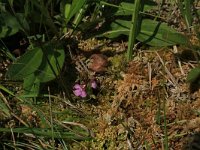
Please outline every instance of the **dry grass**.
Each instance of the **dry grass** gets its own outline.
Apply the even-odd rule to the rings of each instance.
[[[164,140],[167,140],[168,147],[175,150],[182,149],[188,135],[199,132],[200,119],[199,118],[200,99],[198,90],[193,93],[191,93],[189,85],[186,81],[187,75],[191,68],[197,64],[193,63],[188,60],[182,61],[182,50],[179,46],[177,49],[170,49],[166,50],[164,49],[149,51],[144,50],[138,53],[134,60],[130,62],[125,72],[121,74],[121,79],[115,77],[111,75],[104,77],[102,84],[103,89],[108,92],[104,95],[99,96],[99,105],[95,106],[87,105],[82,106],[86,109],[96,118],[92,122],[91,128],[94,129],[96,136],[94,141],[87,146],[93,149],[143,149],[165,149],[166,144]],[[110,59],[112,65],[114,57]],[[112,71],[116,73],[115,70]]]

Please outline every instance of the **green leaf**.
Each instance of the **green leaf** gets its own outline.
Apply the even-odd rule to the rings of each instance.
[[[0,89],[4,91],[5,92],[10,95],[15,96],[14,93],[2,85],[0,83]]]
[[[42,61],[42,58],[43,54],[41,49],[39,48],[35,48],[33,49],[28,51],[23,55],[15,62],[9,67],[7,72],[6,74],[8,77],[9,78],[13,80],[21,80],[33,73],[37,70],[40,65]]]
[[[3,113],[5,117],[10,117],[11,115],[10,116],[10,111],[6,104],[3,102],[4,101],[0,99],[0,112],[2,112]]]
[[[66,18],[67,22],[74,16],[75,16],[75,14],[79,12],[79,10],[83,7],[86,2],[86,0],[73,0],[71,5],[69,2],[67,2],[65,3],[64,8],[64,12],[63,10],[64,14],[65,18]]]
[[[25,14],[23,13],[16,13],[16,16],[19,20],[22,26],[20,26],[21,28],[19,29],[24,30],[25,28],[26,31],[30,31],[30,28],[28,23],[25,17]]]
[[[115,38],[121,35],[128,35],[130,30],[130,21],[120,20],[116,20],[110,24],[110,30],[103,33],[104,34],[98,35],[101,36],[99,37],[104,36],[108,38]]]
[[[190,27],[192,26],[193,15],[192,14],[192,9],[193,1],[187,0],[180,0],[176,1],[178,2],[179,9],[181,14],[185,21],[188,31],[190,31]]]
[[[24,77],[23,88],[25,93],[23,93],[28,95],[30,94],[33,95],[38,95],[40,90],[40,83],[38,79],[36,77],[34,73],[31,74],[25,78]]]
[[[169,32],[163,35],[163,39],[169,40],[169,41],[180,44],[181,45],[186,45],[186,46],[190,44],[190,43],[189,39],[185,36],[179,33],[171,33]]]
[[[67,3],[66,2],[64,9],[64,16],[67,20],[69,17],[71,8],[71,4]]]
[[[126,2],[121,2],[119,5],[117,12],[113,13],[116,15],[124,15],[122,16],[127,15],[132,15],[135,7],[134,5],[136,4],[132,3]],[[147,11],[153,9],[157,4],[155,2],[151,1],[145,1],[144,7],[144,11]]]
[[[13,4],[14,0],[8,0],[9,3],[12,8],[13,6]]]
[[[52,131],[51,129],[47,128],[32,128],[20,127],[22,128],[18,127],[20,128],[12,128],[12,132],[17,133],[24,133],[22,134],[27,133],[32,134],[37,136],[41,136],[51,138],[53,135],[55,139],[56,138],[61,139],[66,139],[73,140],[71,139],[80,140],[85,140],[91,138],[88,135],[88,133],[84,131],[81,133],[79,130],[79,132],[77,131],[79,133],[81,134],[76,134],[76,132],[76,131],[67,131],[69,130],[61,129],[57,130],[53,132]],[[0,128],[0,132],[6,132],[10,133],[11,132],[9,128]],[[80,136],[81,135],[82,135],[83,136]]]
[[[1,13],[0,16],[0,38],[4,38],[5,37],[10,36],[18,32],[20,29],[21,28],[20,25],[15,17],[10,14],[11,13],[5,12],[7,13]]]
[[[186,22],[186,23],[189,29],[192,25],[193,17],[192,6],[192,4],[193,6],[192,1],[184,0],[185,6],[185,17],[184,15]]]
[[[179,44],[180,40],[178,41],[173,42],[172,40],[168,40],[170,39],[170,36],[166,36],[169,38],[167,39],[163,37],[166,35],[175,34],[175,33],[180,36],[183,36],[170,27],[165,23],[160,22],[148,19],[144,19],[142,22],[141,29],[140,33],[137,38],[139,41],[143,42],[152,46],[158,46],[160,47],[165,46],[169,46],[177,44]]]
[[[193,69],[189,72],[189,73],[187,77],[187,82],[190,82],[191,83],[196,81],[200,75],[200,68],[198,67]]]
[[[57,49],[52,47],[54,46],[50,45],[46,47],[44,51],[45,53],[43,57],[43,60],[41,65],[36,72],[36,76],[40,82],[47,82],[56,78],[60,72],[64,63],[65,56],[64,49]]]
[[[148,19],[144,19],[142,20],[141,29],[139,35],[137,36],[137,40],[140,40],[138,41],[143,42],[152,46],[169,46],[177,44],[181,44],[184,42],[181,40],[187,41],[187,38],[183,35],[179,33],[173,29],[169,27],[166,23],[163,23],[156,21]],[[121,35],[126,35],[128,36],[130,31],[131,21],[121,20],[116,20],[110,24],[110,30],[98,36],[104,36],[110,38],[115,38]]]

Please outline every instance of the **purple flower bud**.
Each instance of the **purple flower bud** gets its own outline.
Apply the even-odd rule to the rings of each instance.
[[[95,89],[97,88],[97,84],[95,80],[92,80],[91,82],[91,86],[94,90]]]
[[[74,89],[73,92],[76,96],[79,96],[83,98],[87,96],[87,94],[85,90],[84,85],[75,84],[73,88]]]

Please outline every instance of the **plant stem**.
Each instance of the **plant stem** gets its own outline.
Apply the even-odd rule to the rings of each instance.
[[[166,99],[164,99],[164,104],[163,108],[164,112],[164,149],[167,150],[169,149],[168,142],[167,128],[166,114]]]
[[[135,44],[136,38],[139,32],[141,24],[141,19],[140,12],[143,10],[144,4],[143,0],[136,0],[135,3],[134,7],[135,6],[132,16],[132,21],[131,19],[132,26],[131,24],[130,30],[128,44],[127,59],[127,61],[130,61],[132,58],[133,52],[133,48]]]

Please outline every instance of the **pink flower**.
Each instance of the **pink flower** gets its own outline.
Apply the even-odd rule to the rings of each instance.
[[[85,86],[84,85],[76,84],[75,84],[73,88],[74,89],[73,92],[76,96],[79,96],[83,98],[87,96],[87,94],[85,90]]]
[[[95,89],[97,88],[97,84],[95,80],[92,80],[91,82],[91,86],[94,90]]]

